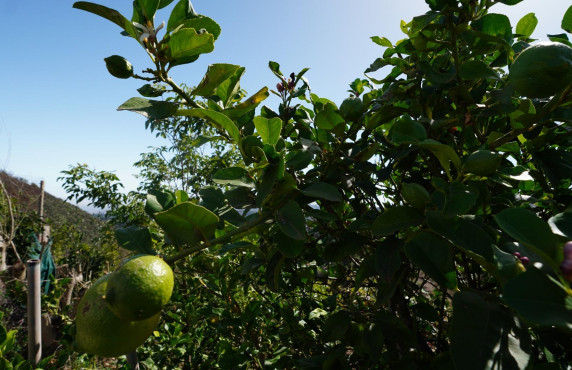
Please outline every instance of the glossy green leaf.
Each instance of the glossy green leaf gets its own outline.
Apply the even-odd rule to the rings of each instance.
[[[147,194],[145,208],[146,213],[152,216],[156,213],[164,211],[174,206],[177,202],[176,198],[174,194],[168,191],[152,190]]]
[[[156,87],[150,84],[145,84],[140,88],[136,90],[143,96],[146,97],[158,97],[163,95],[166,91],[164,88]]]
[[[216,95],[221,99],[224,108],[228,108],[232,102],[234,98],[240,89],[240,80],[245,72],[245,67],[240,67],[233,76],[221,83],[216,90]]]
[[[155,14],[158,9],[160,4],[160,0],[135,0],[135,2],[139,7],[145,19],[149,20],[153,20]]]
[[[565,13],[562,20],[561,25],[562,29],[569,33],[572,33],[572,6],[570,6]]]
[[[149,119],[164,119],[174,115],[178,108],[178,104],[173,102],[165,101],[151,100],[138,97],[134,97],[125,102],[116,109],[119,111],[126,110],[138,113]]]
[[[521,35],[525,38],[529,38],[534,31],[538,23],[538,19],[534,13],[528,13],[519,20],[516,26],[516,34]]]
[[[448,243],[441,237],[431,232],[423,231],[416,234],[406,242],[404,251],[407,257],[430,277],[443,287],[447,289],[453,289],[457,288],[456,271],[453,262],[453,257]]]
[[[304,215],[299,205],[294,200],[289,200],[278,212],[276,216],[276,220],[282,232],[287,236],[293,239],[304,241],[306,238],[306,227]]]
[[[506,233],[518,241],[532,248],[538,254],[555,262],[560,261],[562,257],[559,254],[558,241],[547,223],[532,212],[522,208],[507,208],[494,216],[495,221]]]
[[[221,27],[217,22],[210,18],[206,16],[202,15],[196,16],[191,16],[180,24],[180,28],[191,28],[195,29],[199,33],[210,33],[216,41],[221,32]]]
[[[206,208],[197,205],[193,203],[188,202],[179,204],[166,211],[155,214],[155,219],[158,225],[172,238],[180,242],[192,245],[201,242],[205,242],[212,238],[219,220],[217,216]]]
[[[73,8],[79,9],[95,14],[108,20],[116,24],[120,27],[132,37],[138,40],[137,34],[130,20],[129,20],[117,11],[112,9],[98,4],[82,1],[73,3]]]
[[[340,192],[337,187],[327,183],[320,182],[316,182],[302,189],[301,193],[308,197],[322,199],[331,201],[335,202],[339,202],[343,200],[342,194]]]
[[[196,109],[182,110],[177,111],[177,115],[182,116],[191,116],[195,117],[202,118],[213,124],[217,127],[224,129],[229,136],[237,142],[241,141],[240,140],[240,133],[237,127],[233,121],[225,115],[221,113],[212,110],[201,108],[194,108]]]
[[[180,0],[174,7],[170,15],[169,19],[167,23],[167,33],[172,31],[183,23],[186,19],[197,16],[191,3],[191,1],[187,0]]]
[[[563,236],[572,241],[572,211],[567,211],[562,213],[561,213],[554,216],[549,219],[548,223],[551,229],[554,234]]]
[[[381,46],[386,47],[391,47],[393,46],[391,42],[386,38],[384,37],[374,36],[370,38],[373,42]]]
[[[332,130],[337,126],[345,122],[344,118],[338,113],[336,106],[330,103],[325,103],[323,109],[317,113],[314,122],[317,127],[324,130]]]
[[[470,370],[491,369],[495,368],[509,370],[526,369],[531,360],[531,350],[527,332],[518,326],[512,315],[492,297],[485,298],[477,293],[464,291],[453,295],[453,316],[450,327],[451,347],[451,355],[456,368]]]
[[[461,167],[461,161],[456,152],[449,146],[438,142],[432,139],[428,139],[416,144],[420,147],[426,149],[430,151],[436,156],[449,178],[451,178],[450,171],[450,163],[453,163],[454,167],[459,171]]]
[[[471,60],[473,61],[468,61],[462,64],[459,73],[461,77],[466,80],[487,79],[500,80],[500,76],[497,72],[482,61],[478,60]]]
[[[407,206],[397,206],[388,208],[380,215],[376,219],[372,225],[372,231],[375,236],[386,236],[409,227],[421,224],[423,222],[424,218],[423,214],[415,208]]]
[[[252,188],[256,186],[252,178],[249,174],[247,170],[241,167],[231,167],[219,170],[212,175],[212,180],[216,183],[225,185],[229,185]]]
[[[427,133],[423,125],[412,119],[408,116],[404,116],[396,121],[391,131],[391,141],[396,144],[411,144],[421,142],[427,139]]]
[[[136,253],[137,254],[148,254],[152,255],[157,254],[152,247],[152,242],[151,235],[148,228],[127,227],[129,228],[119,228],[115,230],[115,236],[120,247],[121,247]]]
[[[279,118],[274,118],[268,119],[260,116],[256,116],[253,121],[257,132],[260,136],[264,144],[276,145],[281,134],[282,126],[282,120]]]
[[[505,284],[502,295],[502,298],[504,302],[526,320],[536,325],[547,327],[555,327],[560,328],[572,333],[572,298],[563,287],[552,279],[544,272],[533,267],[528,267],[525,272],[510,280]]]
[[[235,74],[240,67],[240,66],[229,64],[213,64],[209,65],[206,73],[199,85],[192,91],[192,95],[207,96],[213,95],[220,84]]]
[[[212,34],[208,33],[198,33],[194,28],[182,28],[172,34],[168,43],[167,56],[169,60],[175,60],[183,58],[196,56],[201,54],[208,53],[214,50],[214,38]]]
[[[513,36],[512,29],[509,18],[505,15],[501,14],[490,13],[485,15],[473,22],[472,27],[477,30],[489,35],[501,38],[510,44],[512,42]]]
[[[269,65],[268,63],[269,68],[275,75],[279,77],[283,76],[282,72],[280,71],[280,67],[279,63],[273,61],[269,61]]]
[[[493,262],[493,250],[492,246],[495,244],[495,240],[481,227],[476,223],[467,219],[459,217],[445,217],[441,212],[435,211],[429,211],[427,214],[427,222],[429,227],[434,231],[450,241],[450,242],[464,251],[469,253],[473,256],[477,256],[491,263]]]

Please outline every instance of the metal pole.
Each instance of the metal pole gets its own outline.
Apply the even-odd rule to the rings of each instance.
[[[40,181],[40,193],[39,204],[38,213],[40,220],[42,228],[39,236],[38,237],[39,240],[43,247],[44,231],[44,227],[43,229],[44,223],[44,181]],[[40,257],[41,259],[41,254]]]
[[[41,335],[41,283],[40,279],[41,267],[40,260],[37,259],[27,260],[27,274],[28,296],[27,312],[28,314],[28,361],[34,365],[38,364],[41,359],[42,354]]]

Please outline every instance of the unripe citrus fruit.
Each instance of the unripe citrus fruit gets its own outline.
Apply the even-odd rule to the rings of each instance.
[[[133,76],[133,67],[131,63],[124,58],[118,55],[113,55],[104,59],[106,66],[108,70],[111,75],[117,78],[125,79],[129,78]]]
[[[106,291],[111,275],[110,273],[96,281],[86,292],[80,301],[75,321],[76,327],[75,343],[80,351],[105,357],[115,357],[129,353],[144,343],[156,327],[159,320],[159,313],[145,320],[139,321],[132,321],[121,319],[114,314],[102,298]]]
[[[529,47],[525,49],[519,54],[510,67],[509,76],[515,90],[522,95],[531,98],[540,98],[552,96],[564,89],[572,80],[572,48],[564,44],[556,42],[542,42]]]
[[[121,318],[129,321],[146,319],[157,314],[170,299],[174,284],[173,272],[167,263],[159,257],[148,255],[139,255],[128,260],[112,273],[108,283],[104,299],[111,311]]]
[[[487,176],[492,174],[496,172],[500,164],[502,159],[502,155],[498,153],[485,150],[477,150],[469,155],[463,165],[463,171],[467,173],[471,173],[480,176]]]
[[[357,97],[349,97],[342,102],[340,106],[339,111],[343,118],[348,121],[356,121],[360,119],[363,113],[364,109],[364,105],[361,99]]]

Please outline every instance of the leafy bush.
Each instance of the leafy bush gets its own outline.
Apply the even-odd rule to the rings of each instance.
[[[172,1],[136,0],[131,21],[109,8],[81,1],[73,5],[116,23],[151,55],[153,67],[131,77],[150,82],[138,90],[142,96],[130,99],[118,108],[143,114],[155,128],[167,120],[208,125],[211,135],[193,141],[195,149],[207,142],[234,147],[241,159],[209,172],[206,162],[200,162],[213,184],[198,191],[169,188],[160,180],[147,196],[144,209],[150,219],[115,231],[120,245],[135,252],[162,253],[178,274],[176,291],[161,327],[140,351],[140,358],[148,367],[241,368],[457,368],[461,369],[563,367],[571,363],[572,321],[569,256],[562,252],[571,235],[570,189],[572,177],[571,83],[551,96],[529,99],[514,92],[508,73],[515,57],[529,46],[537,18],[528,13],[513,29],[507,16],[489,12],[495,1],[426,0],[431,10],[401,26],[407,38],[394,43],[380,36],[371,39],[385,49],[365,72],[367,78],[350,83],[351,96],[340,105],[312,93],[302,71],[285,76],[277,62],[268,63],[278,80],[276,91],[264,88],[245,99],[238,83],[245,69],[232,64],[212,64],[195,88],[180,87],[168,75],[170,68],[194,62],[200,55],[211,51],[221,28],[210,18],[197,14],[188,0],[177,2],[167,22],[165,36],[159,41],[154,14]],[[102,200],[97,188],[73,186],[86,178],[67,180],[73,196],[86,196],[94,202]],[[259,105],[271,92],[282,98],[277,109]],[[569,9],[561,25],[568,33],[572,27]],[[550,37],[553,42],[570,45],[565,34]],[[388,70],[382,79],[372,75],[384,67]],[[521,1],[498,1],[512,6]],[[162,95],[178,98],[158,100]]]

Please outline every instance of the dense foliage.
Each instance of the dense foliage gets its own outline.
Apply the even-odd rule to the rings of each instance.
[[[142,74],[122,58],[106,58],[107,68],[115,77],[145,80],[139,94],[118,107],[145,115],[148,128],[172,140],[172,146],[147,154],[140,161],[146,198],[144,206],[133,193],[134,208],[121,208],[125,200],[117,197],[116,179],[81,167],[68,170],[64,181],[71,194],[111,208],[119,226],[115,235],[122,246],[137,253],[162,254],[177,274],[174,296],[157,333],[138,351],[142,364],[150,368],[409,368],[505,369],[566,368],[572,361],[572,325],[571,252],[564,254],[564,246],[572,237],[571,185],[572,177],[571,83],[547,96],[528,98],[515,93],[508,71],[516,57],[531,44],[537,17],[529,13],[513,28],[506,16],[492,12],[495,0],[425,0],[431,10],[400,26],[407,38],[394,42],[380,36],[371,39],[383,49],[362,78],[350,83],[350,96],[339,105],[312,93],[303,71],[285,75],[276,61],[268,64],[278,80],[275,91],[264,88],[248,97],[239,89],[244,67],[214,63],[194,88],[179,87],[168,74],[171,68],[194,62],[201,54],[212,51],[221,28],[212,18],[197,14],[188,0],[176,2],[160,40],[154,14],[172,3],[168,0],[136,0],[131,21],[112,9],[88,2],[77,2],[73,6],[108,19],[141,44],[153,62]],[[281,98],[277,108],[260,105],[271,92]],[[572,28],[572,10],[566,12],[561,27],[568,33]],[[567,33],[548,37],[568,47]],[[530,83],[543,84],[542,71]],[[520,0],[497,1],[512,6]]]

